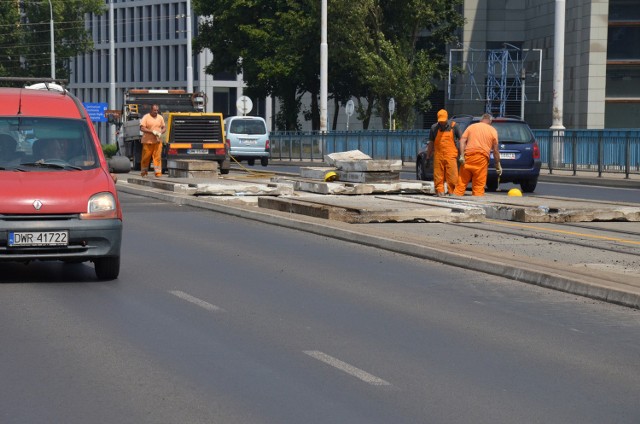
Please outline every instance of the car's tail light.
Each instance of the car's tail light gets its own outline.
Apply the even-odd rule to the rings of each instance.
[[[220,148],[213,150],[215,151],[215,155],[220,155],[224,156],[226,153],[228,149],[226,148]]]
[[[270,141],[268,140],[266,140],[265,147],[265,151],[270,151]]]
[[[536,159],[540,159],[540,150],[538,145],[537,142],[534,141],[533,146],[533,158]]]

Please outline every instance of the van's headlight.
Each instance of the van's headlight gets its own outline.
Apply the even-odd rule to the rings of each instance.
[[[117,217],[116,204],[115,196],[108,192],[104,192],[93,195],[88,202],[87,213],[81,214],[81,219],[108,219]]]

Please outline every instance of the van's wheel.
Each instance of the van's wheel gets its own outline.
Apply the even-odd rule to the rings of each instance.
[[[255,164],[255,159],[251,158],[253,159],[248,159],[247,162],[249,166],[254,166]]]
[[[268,161],[269,163],[268,157],[264,156],[260,158],[261,164],[261,166],[265,167],[268,166]]]
[[[119,274],[120,266],[120,256],[116,256],[114,257],[106,257],[95,259],[94,262],[96,275],[99,280],[113,280],[117,278]]]

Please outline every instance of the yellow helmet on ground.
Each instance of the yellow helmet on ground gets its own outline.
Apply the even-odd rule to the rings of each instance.
[[[508,193],[508,196],[511,196],[522,197],[522,193],[519,189],[515,188],[512,188],[514,189],[510,189]]]
[[[326,182],[330,182],[335,181],[338,177],[337,173],[333,171],[328,171],[330,172],[325,173],[324,177],[324,181]]]

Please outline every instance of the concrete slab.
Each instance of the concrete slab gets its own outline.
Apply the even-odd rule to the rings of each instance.
[[[399,173],[402,169],[402,160],[375,160],[358,150],[351,150],[353,151],[339,152],[330,154],[325,156],[325,162],[331,166],[346,172],[389,172],[394,171]]]
[[[127,179],[128,183],[189,195],[198,196],[271,196],[292,195],[294,191],[293,185],[285,183],[274,183],[267,181],[261,181],[249,182],[219,179],[218,180],[162,177],[158,178],[144,178],[137,176],[132,176]]]
[[[203,178],[216,179],[218,176],[218,162],[213,161],[182,159],[169,159],[167,162],[167,166],[168,176],[171,178]]]
[[[363,183],[383,183],[400,182],[400,173],[395,171],[382,171],[360,172],[343,171],[335,167],[300,167],[300,177],[307,179],[314,179],[324,181],[325,175],[329,172],[334,172],[338,175],[336,181],[342,182]]]
[[[305,192],[329,195],[330,194],[353,195],[380,194],[388,193],[405,194],[410,193],[435,194],[435,190],[433,182],[425,181],[405,181],[401,180],[397,182],[385,183],[354,183],[335,181],[337,182],[326,182],[315,179],[309,179],[294,177],[284,177],[280,176],[270,179],[274,182],[289,182],[293,184],[295,190]]]
[[[521,222],[540,223],[587,222],[598,221],[622,221],[635,222],[640,221],[640,208],[636,205],[599,202],[589,200],[531,196],[515,197],[490,194],[483,197],[473,198],[469,196],[458,198],[460,202],[471,202],[485,208],[487,218]]]
[[[483,208],[466,205],[437,204],[431,203],[427,200],[406,199],[401,196],[329,196],[306,196],[267,198],[259,198],[257,205],[263,208],[304,215],[349,223],[404,222],[481,222],[486,218]]]

